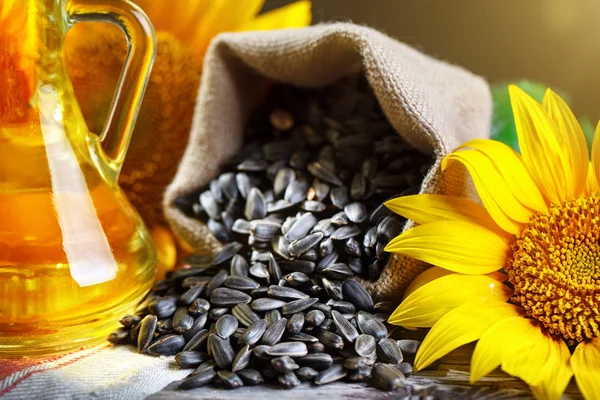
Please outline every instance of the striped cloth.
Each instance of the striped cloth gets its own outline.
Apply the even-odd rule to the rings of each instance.
[[[171,382],[182,379],[189,374],[191,370],[182,370],[173,365],[172,357],[161,357],[157,358],[139,354],[130,347],[105,345],[63,355],[45,358],[0,359],[0,396],[3,400],[24,399],[111,399],[124,399],[131,400],[142,399],[149,395],[159,391]]]

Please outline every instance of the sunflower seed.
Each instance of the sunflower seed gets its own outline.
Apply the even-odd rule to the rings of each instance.
[[[366,358],[362,357],[351,357],[344,360],[343,365],[346,368],[352,370],[357,370],[361,368],[368,367],[369,365]]]
[[[290,285],[295,287],[303,284],[309,281],[310,279],[306,274],[299,272],[295,272],[288,274],[283,277]]]
[[[261,263],[254,263],[251,268],[250,266],[249,273],[252,276],[257,279],[268,280],[269,278],[269,273],[268,269],[265,264]]]
[[[151,302],[148,306],[149,310],[152,314],[156,315],[158,319],[162,319],[170,317],[174,314],[177,309],[177,298],[168,296]]]
[[[286,327],[289,332],[293,334],[301,331],[304,325],[305,321],[305,317],[303,313],[297,313],[293,314],[288,320]]]
[[[297,179],[291,183],[286,189],[284,195],[284,199],[288,202],[292,204],[298,204],[306,199],[306,195],[310,187],[309,183],[304,179]]]
[[[280,231],[281,225],[275,222],[267,220],[255,220],[250,222],[250,231],[253,236],[258,240],[263,241],[269,241],[278,235]]]
[[[405,376],[397,369],[389,365],[381,363],[376,363],[373,367],[373,379],[374,385],[383,390],[390,391],[395,390],[403,386],[404,386]]]
[[[229,339],[223,339],[215,334],[211,334],[208,338],[208,345],[212,352],[212,356],[215,361],[220,368],[225,369],[229,368],[232,364],[233,361],[236,354],[231,346]]]
[[[231,336],[235,332],[238,327],[238,320],[233,316],[228,314],[222,316],[217,320],[215,326],[217,336],[218,334],[221,338],[225,339]]]
[[[196,351],[182,351],[175,356],[175,360],[178,366],[183,369],[194,368],[198,367],[202,362],[208,361],[209,357],[207,353],[198,352]]]
[[[342,289],[342,282],[335,280],[330,280],[326,278],[323,278],[322,281],[323,286],[328,295],[334,300],[343,300]]]
[[[243,382],[239,376],[235,373],[231,371],[224,371],[222,370],[217,372],[217,375],[220,380],[227,389],[235,389],[243,386]]]
[[[308,347],[309,354],[313,354],[326,352],[325,351],[325,347],[323,343],[316,341],[318,342],[311,343]]]
[[[405,340],[399,340],[398,339],[397,344],[401,350],[402,353],[413,356],[414,355],[415,355],[421,343],[419,341],[415,340],[403,339]]]
[[[313,274],[315,267],[315,263],[310,261],[300,260],[283,260],[282,264],[286,270],[294,271],[297,272],[301,272],[307,275]]]
[[[295,371],[296,376],[302,381],[310,381],[317,377],[319,373],[314,369],[310,367],[302,367]]]
[[[296,179],[296,175],[293,169],[287,168],[281,168],[276,174],[273,186],[274,194],[276,197],[280,197],[285,191],[288,186]]]
[[[316,178],[313,182],[313,186],[315,190],[315,195],[317,200],[321,201],[325,200],[330,191],[330,186],[327,184],[317,179]]]
[[[242,198],[246,199],[249,192],[252,187],[251,181],[250,180],[247,174],[243,173],[237,173],[235,177],[237,187],[238,191]]]
[[[295,257],[305,252],[319,243],[323,239],[324,235],[320,232],[316,232],[305,237],[301,239],[296,240],[290,243],[287,250],[288,250],[289,254]]]
[[[349,301],[356,306],[357,309],[365,311],[369,311],[373,309],[373,301],[371,296],[366,290],[363,285],[356,281],[351,280],[347,280],[343,286],[343,294],[345,299]]]
[[[247,159],[238,164],[237,169],[238,171],[257,172],[266,170],[268,166],[267,162],[265,160],[255,159]]]
[[[339,177],[335,175],[335,173],[320,162],[314,162],[307,165],[307,170],[315,177],[321,180],[336,186],[342,185],[342,182]]]
[[[355,313],[356,309],[354,305],[350,302],[346,301],[333,301],[331,305],[333,309],[341,313],[351,314]],[[346,299],[349,296],[345,295]]]
[[[230,266],[230,275],[234,276],[243,277],[247,277],[249,268],[247,261],[241,255],[237,254],[231,259]]]
[[[389,215],[391,216],[386,217],[378,224],[377,231],[378,238],[383,239],[386,243],[395,237],[401,232],[402,228],[402,223],[393,215]]]
[[[201,294],[207,286],[200,284],[196,285],[191,287],[180,296],[178,300],[178,304],[188,306],[194,302]]]
[[[350,221],[344,211],[340,211],[332,216],[330,220],[332,224],[336,225],[336,227],[348,225]]]
[[[262,337],[266,330],[267,330],[268,326],[267,322],[264,320],[260,320],[255,323],[248,327],[248,328],[244,334],[241,339],[242,343],[253,345],[257,343]]]
[[[392,215],[392,211],[390,209],[386,207],[384,203],[383,203],[377,207],[371,214],[369,220],[371,224],[377,224],[385,218]]]
[[[211,320],[216,322],[220,317],[228,313],[230,309],[226,308],[214,308],[209,311],[208,315]]]
[[[129,339],[129,330],[125,327],[120,327],[110,333],[107,339],[110,343],[117,344],[125,344]]]
[[[319,262],[317,266],[317,271],[322,271],[337,261],[339,254],[333,251],[328,254],[324,256],[323,257]],[[330,239],[331,247],[333,248],[333,243]]]
[[[252,298],[254,299],[263,298],[268,296],[268,288],[265,286],[261,286],[257,288],[252,290],[250,293]]]
[[[217,375],[216,370],[209,368],[207,368],[196,374],[194,374],[183,380],[179,385],[179,389],[186,390],[202,387],[207,385],[211,383]]]
[[[336,227],[332,223],[330,218],[326,219],[323,219],[318,222],[313,229],[313,232],[319,232],[323,233],[324,237],[329,237],[336,229]]]
[[[311,327],[316,327],[320,325],[325,319],[325,315],[322,311],[318,310],[310,310],[306,315],[305,320],[306,326]]]
[[[273,346],[266,350],[266,354],[273,357],[285,356],[294,357],[302,357],[308,354],[308,352],[306,344],[301,342],[282,342]]]
[[[354,342],[359,335],[357,331],[352,324],[337,311],[333,310],[332,313],[332,317],[335,325],[337,329],[337,333],[341,336],[347,341],[351,343]]]
[[[215,256],[212,262],[212,265],[219,265],[229,260],[240,251],[243,247],[242,243],[236,242],[232,242],[225,245]]]
[[[155,315],[147,315],[141,322],[137,341],[138,351],[141,353],[146,351],[152,340],[156,329],[158,320]]]
[[[289,241],[293,241],[298,240],[306,236],[311,229],[317,225],[317,220],[312,213],[306,213],[296,220],[289,230],[285,235],[285,238]]]
[[[220,219],[220,211],[219,206],[213,195],[210,191],[205,191],[199,196],[200,204],[203,209],[208,215],[212,219],[216,220]]]
[[[327,318],[331,318],[331,313],[332,309],[329,305],[321,303],[316,303],[311,306],[311,309],[314,309],[319,310],[323,312]]]
[[[212,292],[210,296],[210,300],[214,305],[227,307],[230,306],[234,306],[241,303],[248,303],[253,299],[248,295],[240,291],[227,288],[223,288],[219,287]]]
[[[351,184],[350,188],[351,198],[355,200],[363,199],[367,190],[367,182],[364,176],[360,173],[356,173],[353,178]],[[365,219],[366,217],[366,208],[365,210]]]
[[[318,376],[315,378],[314,383],[317,385],[321,385],[331,383],[344,378],[347,374],[347,370],[346,372],[341,364],[335,364],[325,370],[320,372]]]
[[[249,291],[254,289],[260,286],[260,284],[250,278],[243,276],[229,276],[225,282],[225,286],[231,289],[242,291]]]
[[[336,334],[326,330],[318,329],[316,335],[320,342],[321,342],[326,346],[335,349],[344,349],[344,342],[342,337]]]
[[[180,335],[168,335],[160,338],[150,344],[147,349],[148,354],[155,355],[162,355],[171,356],[181,352],[185,345],[185,339]]]
[[[247,235],[250,234],[250,224],[247,220],[239,218],[239,219],[235,220],[235,221],[231,229],[234,232]]]
[[[280,282],[278,281],[282,279],[282,273],[278,263],[275,259],[272,253],[269,253],[269,262],[268,267],[271,279],[271,282]]]
[[[291,372],[299,368],[298,364],[289,356],[283,356],[281,357],[276,357],[271,360],[271,364],[276,371],[280,373],[284,373]]]
[[[244,369],[242,370],[236,371],[237,374],[242,380],[245,385],[250,386],[258,385],[264,383],[265,381],[260,372],[253,369]]]
[[[297,313],[302,311],[308,308],[319,300],[316,298],[304,298],[306,299],[301,299],[290,302],[285,304],[281,309],[282,315],[288,315]]]
[[[358,355],[362,357],[368,357],[376,353],[376,341],[374,337],[370,335],[366,334],[362,334],[357,337],[355,344],[355,350]]]
[[[321,271],[321,273],[329,278],[334,279],[340,279],[344,280],[350,278],[354,276],[354,274],[350,268],[346,264],[342,263],[332,263]]]
[[[295,341],[297,341],[309,343],[313,343],[318,342],[317,338],[311,335],[301,332],[299,332],[289,336],[288,339]]]
[[[245,207],[244,214],[247,220],[251,221],[257,219],[263,219],[266,215],[266,205],[264,197],[261,191],[257,188],[253,187],[250,191],[247,198]]]
[[[215,370],[215,367],[218,365],[214,362],[215,361],[211,359],[209,360],[204,362],[200,364],[192,374],[193,375],[197,374],[207,369],[210,369]]]
[[[342,226],[337,229],[330,235],[333,240],[343,240],[351,238],[356,236],[360,234],[361,230],[358,226],[352,225],[345,225],[347,226]]]
[[[284,389],[291,389],[301,384],[300,380],[298,378],[294,373],[295,372],[287,372],[283,374],[278,376],[278,381]]]
[[[372,371],[373,371],[372,367],[368,366],[364,366],[352,371],[347,377],[348,380],[352,382],[363,382],[369,379],[372,375]]]
[[[280,300],[268,298],[260,298],[255,300],[251,302],[251,307],[254,311],[263,312],[281,308],[288,303]]]
[[[393,366],[395,368],[402,372],[404,376],[408,376],[412,374],[413,372],[413,368],[409,363],[405,362],[402,362],[398,364]]]
[[[311,212],[321,212],[325,211],[327,207],[326,206],[325,204],[319,201],[311,200],[307,200],[302,203],[302,204],[301,208],[306,211]]]
[[[346,186],[340,186],[331,189],[330,194],[330,199],[332,204],[339,209],[343,209],[349,202],[349,198],[348,189]]]
[[[366,219],[367,215],[367,210],[364,204],[358,202],[354,202],[349,204],[344,207],[344,212],[347,216],[350,221],[356,223],[361,223]]]
[[[204,312],[195,317],[194,322],[191,328],[185,332],[184,331],[183,335],[187,342],[188,341],[198,332],[202,330],[205,326],[208,319],[208,313]]]
[[[296,289],[290,287],[286,287],[275,285],[270,285],[268,291],[268,295],[275,298],[287,300],[292,300],[305,299],[309,297],[308,295]]]
[[[262,337],[261,343],[271,346],[277,344],[281,339],[285,330],[287,322],[287,318],[282,318],[272,323],[269,327],[265,332]]]
[[[277,310],[272,310],[265,313],[265,319],[270,327],[276,322],[282,319],[281,313]]]
[[[187,341],[182,351],[191,351],[198,350],[204,348],[208,339],[209,333],[208,329],[201,329],[193,336],[188,339],[184,337]]]
[[[359,311],[356,316],[359,331],[364,334],[372,335],[376,339],[382,339],[387,337],[387,330],[384,324],[375,318],[370,313],[363,311]]]
[[[403,355],[400,349],[395,340],[389,338],[381,339],[377,345],[377,354],[379,358],[382,362],[394,364],[398,364],[403,361]]]
[[[252,311],[250,307],[246,303],[242,303],[234,306],[232,310],[232,315],[237,319],[239,323],[247,327],[260,320],[260,317]]]
[[[239,351],[236,355],[232,363],[232,371],[235,372],[242,370],[249,365],[252,352],[249,345],[244,345]]]
[[[173,317],[172,327],[175,332],[180,333],[186,332],[188,330],[192,327],[195,321],[193,317],[189,313],[187,307],[179,307],[175,313]]]
[[[138,315],[127,315],[121,319],[119,322],[126,328],[130,328],[134,325],[141,321],[142,318]]]

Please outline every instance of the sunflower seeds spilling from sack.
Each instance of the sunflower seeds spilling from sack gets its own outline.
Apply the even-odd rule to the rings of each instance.
[[[182,390],[215,383],[229,389],[268,382],[290,389],[306,381],[321,385],[340,380],[374,382],[378,387],[389,390],[402,386],[402,372],[412,371],[411,364],[418,341],[389,339],[385,320],[391,310],[374,301],[357,278],[376,280],[388,259],[382,248],[401,230],[402,221],[381,204],[387,199],[412,192],[419,184],[431,160],[406,145],[388,123],[365,83],[349,79],[324,89],[308,90],[280,86],[274,88],[270,99],[249,123],[247,144],[203,191],[177,201],[185,211],[205,222],[224,246],[214,257],[190,256],[185,259],[186,268],[170,273],[164,281],[157,282],[147,299],[148,306],[139,308],[136,315],[122,318],[123,327],[109,337],[112,343],[137,343],[140,352],[155,355],[177,355],[180,366],[197,369],[180,384]],[[394,366],[393,371],[376,363],[388,363]],[[402,355],[405,348],[414,353]]]

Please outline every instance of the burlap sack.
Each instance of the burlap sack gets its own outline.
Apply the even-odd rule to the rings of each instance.
[[[464,195],[468,187],[462,183],[466,172],[458,165],[440,174],[440,160],[459,144],[476,137],[488,137],[491,108],[490,90],[484,80],[460,68],[433,59],[408,46],[372,29],[347,23],[332,23],[291,30],[221,34],[214,39],[206,55],[191,137],[175,178],[166,191],[164,202],[165,214],[175,233],[198,251],[215,251],[221,246],[203,224],[182,214],[174,205],[175,198],[203,187],[218,174],[220,165],[240,149],[245,124],[249,113],[259,102],[270,80],[304,86],[318,86],[327,85],[346,75],[363,71],[391,124],[406,141],[423,152],[435,154],[436,162],[423,181],[421,192]],[[368,285],[375,298],[391,298],[399,296],[410,281],[428,266],[403,257],[393,256],[377,283]]]

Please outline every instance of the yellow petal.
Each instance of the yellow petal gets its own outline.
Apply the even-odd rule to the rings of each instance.
[[[542,102],[542,106],[550,117],[553,119],[557,126],[558,139],[563,153],[562,157],[567,163],[563,166],[565,173],[567,199],[579,197],[584,189],[588,168],[589,159],[587,143],[582,129],[579,123],[569,107],[557,94],[550,89],[547,89]]]
[[[479,225],[462,221],[438,221],[415,227],[403,233],[388,243],[385,250],[407,256],[453,271],[468,274],[484,274],[499,270],[506,265],[511,245],[501,236]]]
[[[512,294],[511,288],[485,275],[473,275],[451,274],[436,279],[414,290],[398,307],[392,314],[388,320],[390,324],[414,327],[431,327],[447,313],[467,303],[489,300],[499,302],[506,302]]]
[[[539,328],[531,331],[530,336],[532,339],[527,349],[513,354],[506,355],[502,361],[501,366],[503,371],[513,376],[518,377],[531,386],[539,385],[544,376],[540,372],[549,360],[553,344],[553,340],[547,336]]]
[[[480,338],[476,346],[472,356],[470,375],[471,384],[475,382],[498,367],[506,356],[516,353],[529,346],[535,337],[533,330],[539,329],[533,325],[530,320],[520,316],[505,319],[496,323],[487,330]],[[501,347],[497,343],[502,343]]]
[[[600,121],[596,127],[593,140],[591,153],[592,159],[592,165],[595,173],[595,177],[597,180],[597,185],[600,185]]]
[[[548,206],[541,192],[527,171],[519,154],[507,145],[498,141],[481,139],[473,139],[459,148],[472,148],[478,150],[489,158],[506,183],[509,189],[519,201],[525,206],[533,210],[541,212],[546,211]]]
[[[307,0],[301,0],[260,15],[256,18],[247,22],[238,28],[238,30],[266,30],[303,27],[311,24],[312,17],[311,10],[311,2]]]
[[[548,200],[555,204],[561,204],[568,199],[567,194],[567,186],[573,184],[567,180],[572,174],[568,166],[570,156],[567,152],[566,145],[556,123],[536,101],[515,85],[510,85],[509,90],[518,137],[519,144],[524,163],[532,178]]]
[[[462,305],[447,313],[432,327],[420,346],[415,359],[415,370],[421,370],[453,350],[463,345],[478,339],[493,324],[505,318],[519,315],[520,310],[515,306],[504,302],[494,301],[479,301]]]
[[[593,163],[589,163],[589,167],[588,172],[586,179],[586,184],[584,192],[585,197],[586,196],[592,196],[597,194],[600,189],[598,183],[595,173],[594,169],[594,165]]]
[[[532,391],[537,400],[560,400],[573,375],[569,362],[571,355],[567,345],[561,340],[554,340],[550,339],[549,354],[548,360],[540,372],[542,379],[538,385],[531,386]]]
[[[403,300],[405,299],[417,289],[434,280],[447,275],[452,274],[452,271],[447,270],[442,268],[433,266],[434,267],[429,268],[417,276],[410,284],[405,291],[403,296]]]
[[[467,221],[480,224],[494,231],[501,231],[484,207],[467,198],[451,196],[431,194],[418,194],[420,195],[402,196],[388,201],[384,204],[394,212],[420,224],[443,220],[456,220]]]
[[[453,161],[457,161],[463,164],[468,170],[472,178],[479,196],[483,204],[496,223],[503,229],[509,233],[516,234],[521,231],[522,223],[528,222],[532,214],[532,210],[524,206],[514,195],[499,171],[490,159],[480,152],[476,150],[465,150],[452,153],[445,157],[442,163],[442,169],[446,169],[449,162]]]
[[[586,400],[600,399],[600,338],[595,338],[588,342],[583,342],[578,345],[571,358],[571,364],[575,377],[578,386]]]

